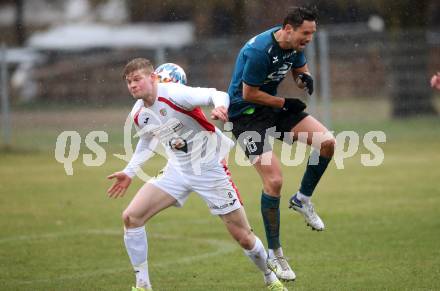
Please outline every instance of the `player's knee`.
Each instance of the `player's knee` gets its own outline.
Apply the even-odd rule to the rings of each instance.
[[[330,138],[332,139],[325,140],[321,145],[320,155],[325,157],[330,158],[333,156],[336,144],[336,142],[335,138]]]
[[[122,214],[122,219],[125,227],[128,228],[140,227],[140,226],[144,225],[139,219],[132,215],[132,214],[129,210],[125,210]]]
[[[123,211],[122,215],[122,219],[125,227],[130,227],[130,216],[128,212],[127,211]]]
[[[275,194],[280,193],[282,187],[283,181],[283,179],[281,175],[273,175],[264,180],[266,185],[265,185],[267,189],[270,194]]]

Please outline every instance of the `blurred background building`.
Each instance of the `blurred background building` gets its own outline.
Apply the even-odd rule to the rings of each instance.
[[[121,78],[121,69],[129,59],[140,56],[150,58],[158,65],[163,62],[176,62],[186,70],[190,85],[214,87],[223,90],[227,89],[237,53],[243,44],[254,35],[282,22],[288,6],[305,4],[317,6],[319,13],[318,31],[326,33],[318,35],[314,42],[314,49],[307,52],[318,87],[327,79],[326,91],[317,90],[316,97],[319,101],[322,94],[331,95],[332,101],[347,100],[383,104],[387,115],[397,117],[438,114],[437,94],[429,86],[429,77],[440,69],[440,2],[435,0],[357,1],[342,0],[334,1],[236,0],[232,1],[210,0],[201,1],[189,0],[16,0],[0,0],[0,29],[1,41],[7,49],[6,60],[9,76],[9,93],[13,106],[27,104],[80,104],[101,106],[127,103],[128,94]],[[279,95],[292,97],[302,94],[293,83],[285,80]],[[365,108],[362,113],[368,115],[378,113]]]

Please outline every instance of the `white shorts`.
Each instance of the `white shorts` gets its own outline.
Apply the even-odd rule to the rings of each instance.
[[[176,207],[182,207],[189,195],[193,191],[200,195],[207,204],[210,210],[213,215],[221,215],[229,213],[241,207],[242,203],[240,195],[230,176],[230,173],[226,165],[220,164],[202,170],[202,175],[187,174],[176,170],[172,165],[168,165],[163,169],[163,174],[149,180],[148,182],[156,186],[164,191],[177,200]]]

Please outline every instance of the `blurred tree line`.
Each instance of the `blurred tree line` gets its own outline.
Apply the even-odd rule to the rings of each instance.
[[[428,84],[426,75],[418,75],[413,72],[427,72],[429,57],[429,47],[426,33],[414,33],[414,31],[425,31],[430,28],[436,28],[440,27],[440,1],[430,0],[396,0],[392,1],[380,0],[360,1],[338,0],[336,2],[342,7],[346,7],[350,10],[367,9],[374,11],[384,19],[389,38],[388,52],[391,60],[390,71],[390,75],[394,77],[392,81],[393,85],[393,92],[391,93],[392,103],[392,113],[394,117],[406,117],[421,114],[436,115],[437,113],[432,100],[432,92]],[[401,60],[403,56],[406,60]]]
[[[220,37],[226,35],[256,32],[281,22],[287,8],[292,5],[305,5],[318,7],[319,13],[319,24],[329,24],[367,21],[372,14],[380,15],[384,19],[386,28],[390,37],[388,51],[391,61],[390,71],[393,77],[392,108],[392,114],[396,117],[405,117],[418,114],[437,114],[431,98],[431,91],[426,81],[426,75],[414,75],[414,71],[427,72],[429,51],[425,34],[418,34],[417,40],[409,34],[414,30],[426,31],[429,27],[440,26],[440,0],[380,0],[362,1],[344,0],[328,1],[324,0],[308,1],[300,1],[262,0],[258,1],[236,0],[232,1],[212,0],[199,1],[183,0],[141,0],[139,1],[128,1],[131,20],[135,22],[140,21],[157,21],[192,20],[196,23],[198,36]],[[402,56],[393,52],[397,50],[401,51],[404,46],[406,62],[401,60]]]
[[[430,88],[425,83],[427,76],[414,76],[415,67],[419,71],[426,71],[428,63],[428,45],[426,39],[426,34],[419,34],[417,39],[409,37],[409,32],[415,29],[421,31],[440,26],[440,0],[372,0],[368,1],[354,0],[293,0],[289,1],[281,0],[235,0],[231,1],[217,0],[206,0],[202,1],[190,0],[125,0],[130,22],[150,22],[191,21],[195,23],[197,36],[201,38],[214,38],[256,33],[281,22],[287,8],[293,5],[300,5],[317,6],[319,13],[319,24],[323,25],[328,24],[367,21],[369,16],[373,14],[379,15],[384,19],[386,29],[390,36],[388,51],[391,57],[391,75],[395,76],[392,95],[394,116],[408,116],[416,114],[436,114],[432,101]],[[29,0],[0,0],[0,5],[11,2],[15,7],[15,31],[18,44],[23,44],[26,38],[26,33],[24,19],[24,2]],[[404,62],[394,56],[393,51],[403,46],[407,47],[409,52],[417,51],[416,55],[408,55],[404,57],[408,60]],[[108,0],[88,0],[93,7]],[[425,92],[414,92],[411,88],[426,88]],[[45,0],[49,3],[56,3],[60,0]]]

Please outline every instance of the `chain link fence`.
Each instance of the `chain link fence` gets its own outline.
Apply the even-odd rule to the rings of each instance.
[[[12,124],[12,132],[16,134],[25,132],[21,129],[32,123],[33,127],[50,125],[52,129],[58,125],[65,124],[59,112],[65,110],[72,114],[72,107],[81,118],[69,118],[69,128],[75,128],[75,122],[84,127],[85,119],[94,124],[94,111],[105,112],[104,108],[109,108],[107,118],[100,115],[107,123],[121,128],[132,102],[121,76],[122,67],[133,57],[144,57],[152,59],[158,65],[157,61],[176,62],[186,70],[189,86],[214,87],[220,90],[227,90],[237,54],[242,46],[252,35],[232,37],[201,40],[182,49],[168,49],[159,54],[154,50],[97,49],[78,52],[39,52],[46,57],[42,62],[32,67],[9,66],[11,104],[13,105]],[[360,27],[322,27],[328,32],[328,76],[331,101],[327,104],[320,103],[321,67],[319,56],[319,41],[314,40],[317,52],[313,74],[317,85],[317,107],[315,112],[318,118],[328,113],[334,122],[385,120],[392,117],[397,104],[406,109],[414,107],[422,96],[435,111],[440,111],[440,92],[430,88],[429,81],[431,75],[440,70],[440,31],[410,31],[398,34],[376,32]],[[288,75],[278,91],[280,97],[300,97],[310,102],[302,91],[298,88]],[[22,107],[31,109],[32,114],[23,113]],[[16,81],[24,72],[26,77],[21,77],[21,82]],[[48,109],[59,113],[53,114]]]

